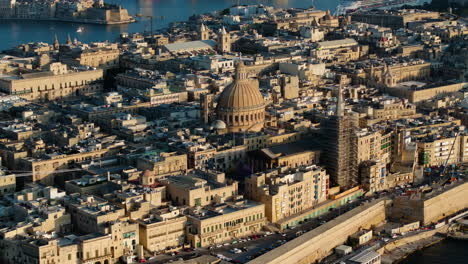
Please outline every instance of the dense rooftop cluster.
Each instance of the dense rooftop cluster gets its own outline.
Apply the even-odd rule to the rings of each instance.
[[[0,253],[1,263],[62,263],[111,263],[152,258],[162,264],[183,248],[208,248],[222,252],[224,243],[257,238],[261,234],[285,232],[312,219],[320,219],[343,209],[343,213],[363,197],[416,185],[418,176],[447,165],[457,165],[468,161],[468,102],[466,89],[468,28],[465,20],[449,14],[419,10],[362,11],[345,16],[333,16],[330,12],[313,9],[277,9],[261,5],[231,7],[222,13],[198,15],[157,32],[122,34],[117,42],[87,43],[69,39],[64,43],[27,43],[0,53],[0,248],[9,248]],[[343,260],[352,263],[364,263],[381,257],[378,253],[365,251]],[[94,1],[66,1],[72,6],[79,2],[92,6]],[[411,201],[422,196],[400,193]],[[452,176],[449,181],[463,182],[463,178]],[[254,252],[244,255],[252,259],[260,254]],[[361,230],[356,238],[369,233]],[[208,261],[208,256],[196,256]],[[440,194],[436,191],[426,197]]]

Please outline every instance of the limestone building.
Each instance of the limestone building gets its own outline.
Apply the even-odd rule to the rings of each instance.
[[[187,238],[192,247],[204,247],[218,243],[222,243],[237,238],[245,237],[259,232],[266,222],[265,213],[263,204],[257,202],[241,199],[226,204],[216,205],[206,209],[194,210],[188,217],[188,231]]]
[[[263,128],[265,117],[265,103],[263,97],[258,88],[258,84],[254,81],[248,79],[248,73],[246,68],[242,61],[240,61],[236,69],[235,81],[224,89],[219,98],[216,110],[217,119],[224,121],[226,123],[228,132],[259,131]]]
[[[248,161],[250,164],[254,172],[272,169],[272,168],[283,167],[296,168],[302,166],[307,166],[316,164],[320,161],[321,152],[315,144],[306,140],[303,140],[295,142],[289,143],[263,148],[250,152]]]
[[[79,231],[86,233],[101,232],[107,223],[117,220],[125,215],[125,210],[109,203],[105,200],[96,196],[81,196],[76,194],[69,196],[65,203],[66,206],[71,213],[73,226]]]
[[[325,169],[313,165],[292,170],[286,167],[270,170],[266,172],[254,174],[245,179],[245,192],[247,198],[263,203],[265,206],[265,215],[270,222],[275,223],[280,220],[295,214],[301,213],[305,210],[312,208],[313,206],[325,201],[328,197],[329,177],[326,173]]]
[[[145,155],[137,159],[137,168],[142,171],[147,170],[153,172],[152,177],[142,177],[142,185],[150,185],[154,184],[156,179],[168,175],[173,175],[178,173],[182,173],[186,172],[188,167],[187,158],[187,154],[181,154],[174,152],[169,153],[158,153]]]
[[[120,51],[117,47],[106,48],[94,48],[77,51],[72,51],[64,55],[60,60],[69,65],[78,66],[84,66],[95,67],[110,68],[119,66],[119,61]]]
[[[140,242],[146,250],[153,252],[162,251],[169,247],[176,247],[183,246],[185,241],[185,230],[187,223],[187,217],[183,215],[180,209],[173,210],[161,209],[157,213],[148,215],[148,217],[137,221],[139,225],[139,232]]]
[[[179,176],[169,176],[160,182],[166,186],[168,197],[177,205],[186,205],[191,207],[196,206],[205,206],[217,202],[222,202],[238,194],[238,184],[236,181],[226,180],[223,172],[221,173],[210,171],[195,171],[190,174]]]
[[[5,174],[0,168],[0,196],[10,193],[12,193],[15,191],[16,187],[16,176],[13,174],[9,175],[5,175]]]
[[[32,100],[52,100],[94,93],[102,91],[103,87],[103,69],[80,71],[72,71],[68,70],[66,65],[59,63],[53,63],[49,65],[49,71],[30,73],[19,75],[0,75],[0,91],[13,95],[17,95],[25,99]]]

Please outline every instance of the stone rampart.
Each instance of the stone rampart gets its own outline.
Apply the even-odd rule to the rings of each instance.
[[[333,249],[337,246],[343,244],[348,238],[352,234],[361,229],[366,229],[384,222],[386,217],[385,210],[386,204],[391,201],[387,199],[380,199],[368,204],[358,207],[299,237],[249,262],[251,264],[302,263],[313,263],[322,259],[332,253]]]

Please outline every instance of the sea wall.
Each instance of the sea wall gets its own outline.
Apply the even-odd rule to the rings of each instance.
[[[380,199],[354,209],[303,235],[297,238],[292,240],[285,244],[249,262],[251,264],[265,264],[286,263],[290,264],[295,263],[312,263],[330,255],[335,247],[342,244],[347,240],[349,236],[361,229],[367,229],[386,221],[385,207],[391,201],[387,199]]]

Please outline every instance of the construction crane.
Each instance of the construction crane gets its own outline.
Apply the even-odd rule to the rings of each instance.
[[[453,151],[454,151],[454,147],[456,143],[458,137],[460,133],[461,132],[457,132],[455,136],[454,140],[451,146],[449,151],[448,156],[444,163],[442,172],[440,173],[440,177],[439,181],[434,184],[434,187],[437,188],[441,187],[451,179],[451,177],[450,175],[446,175],[447,166]]]

